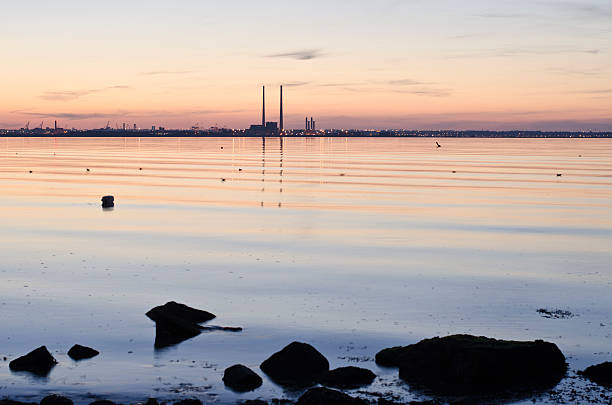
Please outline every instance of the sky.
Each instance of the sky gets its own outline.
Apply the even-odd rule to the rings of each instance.
[[[101,2],[74,0],[22,0],[3,2],[0,18],[0,128],[20,128],[26,124],[51,126],[54,119],[64,128],[96,128],[126,124],[146,128],[155,125],[171,128],[210,127],[244,128],[261,120],[261,85],[267,86],[267,119],[278,120],[278,85],[284,84],[285,128],[302,128],[305,116],[314,116],[319,128],[347,128],[595,130],[612,130],[612,0],[312,0],[307,2],[267,0],[108,0]]]

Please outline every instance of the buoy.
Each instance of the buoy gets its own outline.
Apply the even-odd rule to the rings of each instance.
[[[114,207],[114,196],[110,196],[103,196],[101,199],[103,208],[107,208]]]

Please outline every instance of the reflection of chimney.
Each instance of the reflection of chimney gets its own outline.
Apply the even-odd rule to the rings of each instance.
[[[279,127],[281,133],[283,130],[283,88],[281,84],[280,89],[280,112]]]
[[[265,126],[265,86],[262,86],[262,126]]]

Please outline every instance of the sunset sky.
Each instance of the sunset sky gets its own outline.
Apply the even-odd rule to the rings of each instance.
[[[218,1],[198,0],[109,0],[102,2],[75,0],[24,0],[2,2],[0,30],[0,128],[18,128],[24,126],[51,125],[55,118],[62,127],[93,128],[135,123],[141,128],[159,125],[174,128],[221,126],[242,128],[260,120],[260,85],[268,86],[268,119],[278,120],[278,84],[285,84],[286,128],[302,128],[304,115],[314,116],[321,128],[333,128],[612,130],[612,2],[608,0],[516,0],[510,1],[404,0]]]

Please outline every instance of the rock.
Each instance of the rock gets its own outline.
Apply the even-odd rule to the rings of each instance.
[[[103,196],[101,199],[103,208],[107,208],[114,207],[114,196],[110,196]]]
[[[282,385],[289,385],[304,386],[311,385],[319,375],[329,370],[329,362],[322,354],[309,344],[297,342],[293,342],[278,352],[271,356],[261,364],[260,368],[265,373],[275,382]]]
[[[183,399],[185,400],[181,400],[174,403],[174,405],[202,405],[202,402],[198,399]]]
[[[90,403],[89,405],[116,405],[115,403],[109,400],[97,400],[95,401]]]
[[[156,332],[155,347],[159,348],[173,345],[196,336],[200,334],[202,329],[198,324],[215,318],[215,315],[206,311],[195,309],[182,304],[171,301],[164,305],[156,307],[148,311],[146,314],[149,318],[156,322]]]
[[[299,405],[367,405],[368,403],[361,399],[352,397],[339,391],[322,387],[310,389],[299,398],[296,404]]]
[[[580,372],[579,373],[593,382],[600,385],[608,387],[612,387],[612,362],[606,362],[600,364],[591,366]]]
[[[241,403],[243,405],[268,405],[268,402],[262,400],[256,399],[254,400],[247,400]]]
[[[75,360],[75,361],[92,358],[98,355],[99,353],[98,351],[92,348],[75,344],[68,352],[68,356]]]
[[[551,309],[541,308],[537,310],[537,312],[542,315],[541,316],[546,318],[561,319],[565,319],[569,318],[574,317],[574,314],[569,311],[565,310],[557,309]]]
[[[159,403],[157,399],[155,398],[148,398],[144,405],[159,405]]]
[[[437,393],[458,394],[472,394],[513,390],[529,390],[546,388],[557,384],[566,373],[567,367],[564,356],[555,344],[538,340],[529,342],[509,341],[466,335],[455,335],[439,338],[425,339],[416,344],[403,347],[396,347],[383,350],[376,355],[376,361],[379,365],[399,367],[399,377],[409,383],[423,386]]]
[[[235,391],[242,392],[252,391],[264,384],[262,378],[246,366],[238,364],[225,369],[223,378],[224,384]]]
[[[177,321],[184,322],[197,323],[195,324],[206,322],[215,318],[216,316],[209,312],[193,308],[183,304],[172,301],[160,306],[158,306],[148,311],[146,314],[149,318],[156,322]]]
[[[10,362],[8,367],[13,371],[27,371],[40,376],[46,376],[57,363],[54,357],[49,352],[45,346],[42,346],[29,353]]]
[[[45,397],[41,400],[40,405],[73,405],[73,401],[66,397],[53,394],[55,395],[50,395]]]
[[[318,381],[323,385],[339,388],[355,388],[361,386],[368,385],[372,383],[377,376],[370,370],[357,367],[351,366],[349,367],[343,367],[328,371],[321,376]]]
[[[405,404],[408,405],[441,405],[441,403],[437,401],[433,400],[429,400],[425,401],[411,401]],[[378,398],[377,405],[402,405],[401,403],[382,398]]]
[[[0,405],[39,405],[35,403],[28,403],[10,400],[8,399],[0,399]]]

